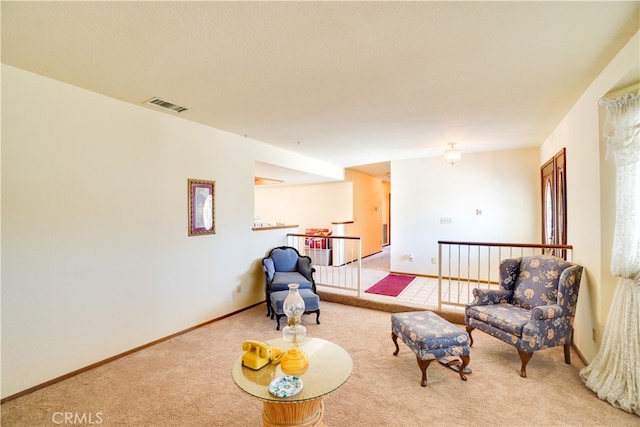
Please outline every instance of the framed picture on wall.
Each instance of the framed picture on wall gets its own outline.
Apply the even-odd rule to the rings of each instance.
[[[215,234],[215,181],[191,179],[188,179],[188,236],[198,235]]]

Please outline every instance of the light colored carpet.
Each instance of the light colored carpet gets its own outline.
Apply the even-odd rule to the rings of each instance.
[[[303,320],[310,336],[326,339],[343,346],[353,358],[354,369],[350,379],[339,389],[325,397],[325,420],[328,426],[411,426],[415,425],[464,426],[638,426],[640,418],[615,408],[600,400],[581,383],[578,373],[583,366],[574,353],[571,365],[564,365],[562,347],[536,353],[528,365],[528,379],[518,377],[520,362],[515,349],[480,332],[475,333],[470,366],[474,371],[464,383],[456,373],[435,362],[428,369],[428,387],[420,388],[420,372],[413,353],[401,343],[399,356],[393,356],[394,346],[390,337],[390,313],[323,301],[320,326],[315,324],[315,316],[304,316]],[[261,426],[261,402],[241,391],[232,380],[231,367],[241,352],[241,342],[247,339],[268,340],[280,337],[263,304],[208,325],[4,404],[1,417],[2,426],[22,427],[61,425],[51,418],[58,412],[100,415],[100,426]]]
[[[363,258],[362,261],[362,268],[372,270],[383,271],[388,273],[390,269],[390,256],[391,246],[384,246],[381,251],[377,253]]]

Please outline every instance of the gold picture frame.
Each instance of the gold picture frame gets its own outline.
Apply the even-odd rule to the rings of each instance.
[[[215,234],[215,181],[195,179],[188,179],[188,235],[193,236],[200,235]]]

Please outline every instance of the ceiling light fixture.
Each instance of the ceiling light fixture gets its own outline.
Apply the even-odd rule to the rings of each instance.
[[[461,159],[461,152],[459,149],[455,148],[456,144],[457,143],[448,143],[447,147],[448,147],[445,151],[445,160],[452,165],[453,165]]]

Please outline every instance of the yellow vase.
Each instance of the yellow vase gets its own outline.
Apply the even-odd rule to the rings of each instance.
[[[282,370],[285,374],[299,374],[306,370],[309,364],[308,358],[306,354],[297,347],[292,347],[283,355],[280,362]]]

